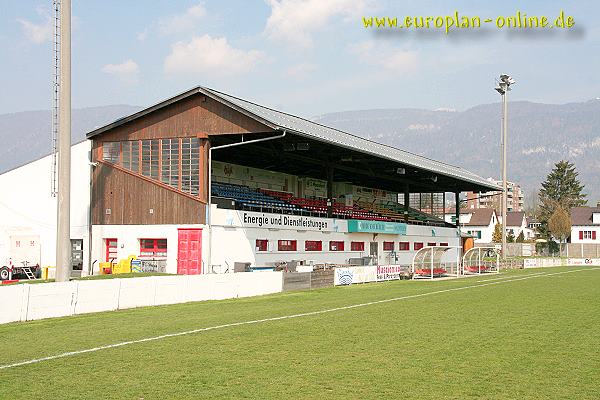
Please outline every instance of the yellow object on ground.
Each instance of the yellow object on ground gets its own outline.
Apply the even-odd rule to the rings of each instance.
[[[131,269],[131,260],[136,259],[136,255],[129,255],[127,259],[123,259],[119,260],[119,262],[113,266],[113,273],[116,274],[128,273],[132,272]]]
[[[45,266],[47,267],[42,267],[42,277],[40,277],[44,280],[52,279],[55,278],[56,267],[54,266]]]
[[[100,262],[99,264],[100,274],[111,274],[112,272],[112,263],[108,262]]]

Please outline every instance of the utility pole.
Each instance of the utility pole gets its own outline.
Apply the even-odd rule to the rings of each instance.
[[[70,214],[71,142],[71,0],[61,0],[60,5],[60,72],[59,101],[59,125],[58,148],[58,184],[57,217],[56,274],[56,282],[69,281],[71,265]]]
[[[508,125],[507,120],[508,116],[507,97],[507,93],[510,89],[510,86],[515,83],[515,80],[507,74],[501,74],[498,85],[495,89],[502,97],[502,190],[503,188],[502,197],[502,259],[505,260],[507,251],[507,236],[506,232],[507,222],[507,149]]]

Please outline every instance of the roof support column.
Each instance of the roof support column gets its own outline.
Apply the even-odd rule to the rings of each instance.
[[[404,222],[408,224],[409,220],[409,200],[410,202],[409,193],[410,195],[409,185],[405,185],[404,192]]]
[[[455,214],[456,226],[460,228],[460,192],[455,192]]]
[[[327,217],[329,218],[333,218],[333,182],[334,170],[333,165],[329,164],[327,166]]]

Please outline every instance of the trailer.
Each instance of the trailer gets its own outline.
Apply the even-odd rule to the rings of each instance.
[[[40,262],[41,254],[40,239],[39,235],[11,235],[9,238],[9,246],[8,253],[3,254],[0,260],[0,281],[16,279],[35,279],[41,277],[41,271]]]

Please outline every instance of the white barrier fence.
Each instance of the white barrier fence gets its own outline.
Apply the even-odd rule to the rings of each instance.
[[[565,259],[557,258],[532,258],[528,259],[523,259],[523,268],[540,268],[545,267],[568,266],[596,265],[600,265],[600,259],[596,258],[569,258]]]
[[[282,272],[249,272],[248,273],[193,275],[183,276],[179,275],[97,280],[85,280],[55,283],[9,285],[0,288],[0,323],[32,320],[138,307],[181,303],[197,301],[214,300],[262,295],[281,292],[283,288]]]

